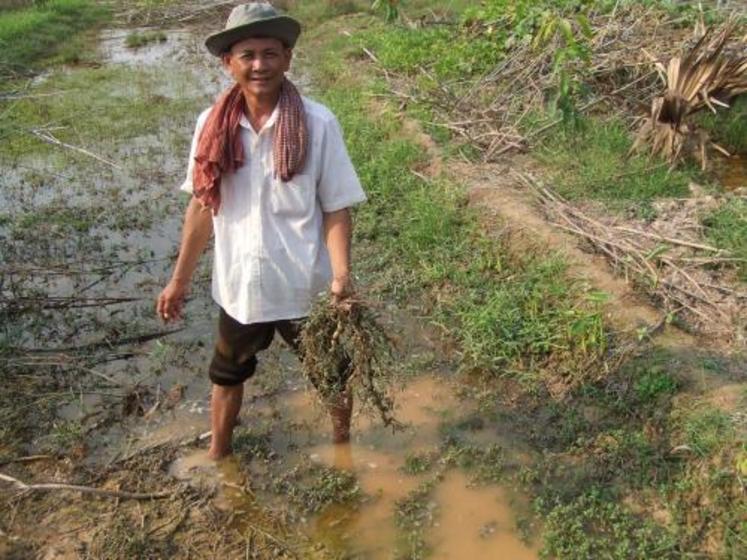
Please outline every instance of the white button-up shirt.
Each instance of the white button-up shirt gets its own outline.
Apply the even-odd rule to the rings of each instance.
[[[322,213],[336,211],[365,201],[366,197],[345,147],[340,127],[334,115],[323,105],[304,98],[309,136],[309,150],[304,170],[286,183],[274,177],[273,152],[273,133],[278,114],[277,107],[258,134],[243,116],[240,132],[244,147],[244,165],[234,173],[221,177],[221,206],[213,220],[215,245],[211,296],[234,319],[245,324],[303,317],[307,315],[313,298],[328,287],[332,277],[329,256],[323,240]],[[210,109],[206,109],[198,118],[191,149],[186,179],[180,189],[191,194],[194,160],[199,136]]]

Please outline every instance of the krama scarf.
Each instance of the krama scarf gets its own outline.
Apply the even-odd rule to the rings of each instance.
[[[240,121],[244,110],[245,102],[240,86],[236,85],[222,93],[214,105],[203,127],[198,142],[193,176],[194,196],[206,207],[211,208],[214,215],[218,213],[221,201],[220,194],[220,182],[223,174],[234,172],[244,164],[244,151],[240,131]],[[303,101],[296,87],[286,77],[281,85],[279,100],[278,117],[275,123],[273,143],[273,153],[274,175],[286,182],[303,169],[308,151],[308,132]]]

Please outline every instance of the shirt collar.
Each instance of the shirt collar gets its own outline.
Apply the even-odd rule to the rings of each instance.
[[[243,111],[241,115],[239,125],[258,135],[263,133],[265,130],[269,130],[275,123],[278,117],[280,104],[278,100],[273,111],[268,119],[259,132],[256,132]]]

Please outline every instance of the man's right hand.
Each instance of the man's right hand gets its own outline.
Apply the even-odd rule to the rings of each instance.
[[[184,302],[188,287],[186,284],[172,279],[163,290],[160,294],[157,300],[157,313],[159,317],[167,323],[176,320],[181,319]]]

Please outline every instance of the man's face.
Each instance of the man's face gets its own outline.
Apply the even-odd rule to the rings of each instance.
[[[292,54],[292,50],[285,47],[280,40],[273,38],[249,38],[236,43],[231,48],[229,52],[223,55],[222,59],[224,66],[243,89],[258,96],[264,96],[279,91],[285,72],[289,70]]]

